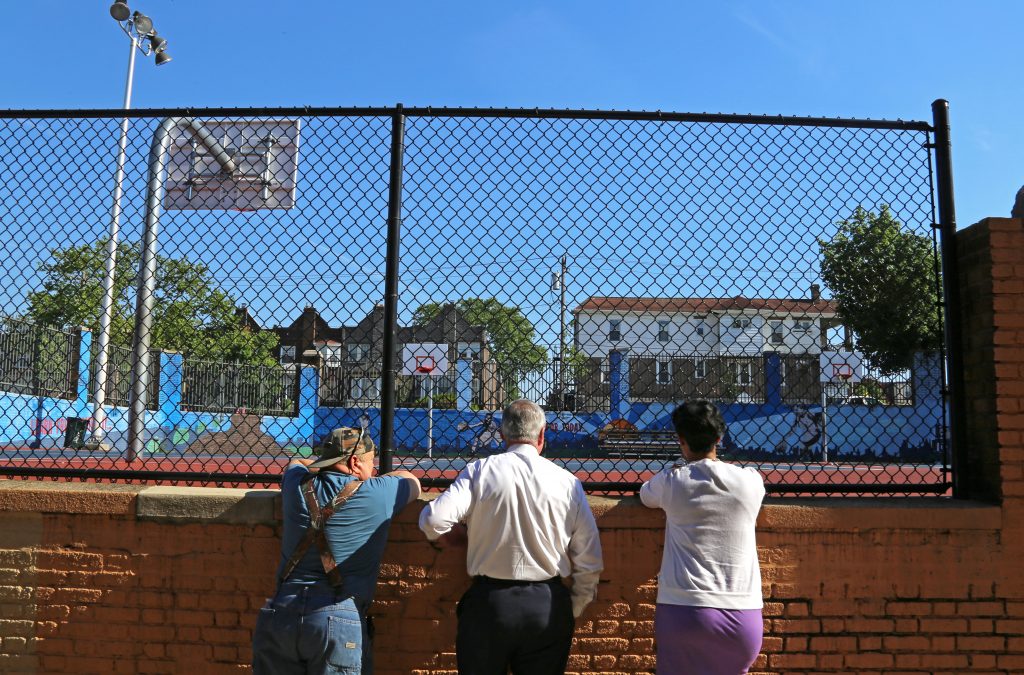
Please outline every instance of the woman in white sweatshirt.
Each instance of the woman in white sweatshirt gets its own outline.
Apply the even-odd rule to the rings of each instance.
[[[727,428],[717,408],[706,401],[691,401],[676,408],[672,417],[684,460],[662,471],[642,486],[639,496],[644,505],[666,511],[665,544],[660,572],[655,619],[658,675],[737,675],[746,672],[760,651],[763,634],[761,581],[755,539],[755,523],[765,492],[762,476],[753,468],[740,468],[717,460],[717,448]]]

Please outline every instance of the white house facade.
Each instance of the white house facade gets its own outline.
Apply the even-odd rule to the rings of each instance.
[[[696,356],[751,356],[771,352],[783,354],[819,354],[827,344],[828,330],[837,326],[835,302],[822,299],[813,288],[809,299],[744,298],[672,298],[590,297],[574,310],[576,349],[586,357],[605,357],[612,351],[659,356],[691,355]]]

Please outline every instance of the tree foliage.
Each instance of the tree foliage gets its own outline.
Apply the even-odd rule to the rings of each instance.
[[[915,351],[936,351],[941,346],[941,324],[937,307],[936,260],[931,239],[903,228],[885,204],[877,214],[859,206],[850,218],[838,222],[839,232],[830,240],[820,240],[822,279],[831,290],[838,307],[839,318],[856,334],[856,348],[883,374],[892,374],[911,367]]]
[[[273,365],[272,351],[277,346],[277,335],[268,331],[248,331],[238,321],[235,301],[213,283],[208,266],[186,260],[157,256],[151,347],[156,349],[173,350],[196,358],[266,365]],[[45,276],[42,289],[28,293],[29,317],[39,324],[55,326],[85,326],[95,331],[99,328],[107,239],[102,239],[94,243],[53,250],[51,259],[40,266]],[[131,345],[134,326],[135,294],[134,284],[140,258],[140,245],[123,242],[119,244],[115,272],[115,302],[111,325],[111,343],[127,347]]]
[[[509,368],[524,372],[538,371],[548,363],[548,356],[545,348],[535,343],[535,330],[533,325],[518,307],[510,307],[493,298],[467,298],[457,301],[456,306],[459,315],[472,325],[484,325],[493,357],[501,368]],[[444,305],[432,302],[421,305],[414,313],[414,322],[418,324],[426,323],[440,314]]]

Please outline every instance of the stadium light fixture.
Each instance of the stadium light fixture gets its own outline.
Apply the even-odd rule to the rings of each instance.
[[[152,51],[157,54],[165,51],[167,44],[167,40],[157,35],[156,31],[153,31],[149,36],[149,40]]]
[[[153,31],[153,22],[149,17],[137,11],[133,15],[133,21],[135,28],[140,35],[150,35]]]
[[[127,0],[115,0],[110,7],[110,14],[116,21],[126,21],[130,16],[130,10],[127,4]]]

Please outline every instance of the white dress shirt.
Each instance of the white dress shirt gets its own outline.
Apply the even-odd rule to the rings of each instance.
[[[703,459],[686,464],[677,464],[656,475],[642,486],[640,496],[642,503],[648,507],[664,509],[666,516],[665,540],[657,594],[657,603],[729,609],[761,609],[763,604],[759,566],[755,537],[755,523],[765,492],[763,478],[755,469],[738,467],[717,460]]]
[[[447,490],[427,505],[420,514],[419,526],[432,542],[446,533],[458,522],[465,521],[468,528],[467,570],[471,576],[482,575],[498,579],[541,581],[557,576],[573,578],[571,591],[574,615],[578,617],[588,603],[594,599],[603,562],[598,529],[580,481],[571,473],[540,456],[536,448],[526,444],[517,444],[502,453],[469,463]]]

